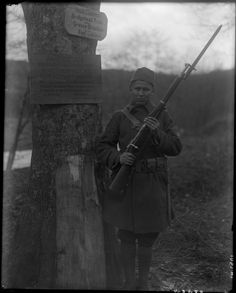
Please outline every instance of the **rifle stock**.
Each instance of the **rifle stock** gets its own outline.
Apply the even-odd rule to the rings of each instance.
[[[154,117],[158,119],[161,113],[165,108],[166,104],[177,88],[181,81],[186,79],[190,75],[193,70],[196,70],[195,67],[198,62],[214,39],[220,30],[222,26],[221,24],[216,30],[210,39],[201,51],[200,53],[191,65],[186,62],[184,70],[180,74],[180,75],[176,77],[168,89],[166,95],[161,99],[159,104],[148,116]],[[120,194],[120,200],[123,198],[125,189],[127,186],[131,172],[133,166],[122,165],[116,175],[109,187],[109,191],[114,194],[117,199]],[[136,135],[129,144],[126,149],[126,151],[136,155],[136,160],[141,153],[145,146],[151,136],[151,131],[148,126],[144,123]]]
[[[129,177],[131,173],[131,171],[133,167],[128,165],[122,165],[119,170],[111,184],[110,183],[109,189],[113,194],[113,196],[118,195],[117,197],[119,197],[119,193],[122,199],[122,194],[124,194],[125,189],[126,189]]]

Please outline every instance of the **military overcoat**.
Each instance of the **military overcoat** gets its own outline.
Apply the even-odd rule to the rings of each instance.
[[[136,170],[135,165],[129,183],[122,201],[118,201],[109,196],[109,192],[105,192],[104,197],[103,212],[104,220],[117,227],[137,233],[160,232],[166,229],[170,222],[170,211],[172,209],[168,194],[168,168],[166,163],[165,167],[158,167],[151,171],[144,168],[144,170]],[[120,110],[115,112],[98,141],[97,148],[97,159],[108,167],[114,173],[120,165],[119,160],[120,154],[125,151],[126,147],[137,133],[139,126],[135,125],[131,119]],[[166,110],[162,112],[159,120],[160,124],[159,129],[154,131],[151,138],[145,147],[137,163],[152,158],[163,158],[164,162],[168,156],[176,156],[181,152],[182,146],[181,142],[174,130],[173,122]],[[133,115],[142,125],[144,119],[154,108],[153,104],[149,103],[145,106],[134,106],[130,104],[125,108]]]

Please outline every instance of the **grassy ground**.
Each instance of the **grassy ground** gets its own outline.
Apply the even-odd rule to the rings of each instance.
[[[230,264],[230,258],[232,254],[232,233],[231,229],[232,223],[232,163],[233,157],[231,145],[226,134],[201,137],[202,138],[188,137],[183,138],[184,149],[181,155],[169,160],[171,189],[172,198],[174,203],[176,216],[170,228],[158,238],[153,251],[153,260],[150,277],[151,288],[156,291],[160,282],[162,290],[197,290],[221,292],[232,288],[232,284]],[[17,228],[17,224],[21,216],[22,207],[28,204],[27,196],[27,188],[29,176],[29,168],[13,170],[11,177],[5,178],[4,191],[4,220],[3,243],[3,261],[8,264],[12,259],[8,255],[11,241],[14,241],[14,234]],[[4,267],[3,276],[7,277],[7,267]]]
[[[232,183],[232,167],[233,155],[228,143],[227,136],[222,134],[222,136],[215,136],[198,138],[188,137],[183,140],[184,145],[184,149],[182,153],[179,157],[170,160],[172,198],[175,206],[176,217],[172,225],[169,230],[161,235],[154,248],[154,253],[153,264],[151,272],[151,285],[154,290],[158,283],[158,279],[162,281],[162,290],[201,290],[209,292],[222,292],[232,289],[232,283],[230,263],[230,258],[232,255],[232,206],[233,200]]]

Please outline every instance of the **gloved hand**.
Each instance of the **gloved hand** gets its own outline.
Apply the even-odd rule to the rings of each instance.
[[[129,166],[133,165],[135,159],[135,155],[131,154],[133,153],[127,152],[125,152],[121,154],[119,160],[120,158],[120,164],[131,165]]]
[[[144,120],[144,122],[147,126],[151,128],[151,130],[155,130],[159,127],[160,123],[156,118],[152,117],[146,117]]]

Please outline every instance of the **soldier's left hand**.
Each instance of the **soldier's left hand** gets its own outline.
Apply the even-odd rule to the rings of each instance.
[[[160,123],[156,118],[152,117],[147,117],[144,119],[144,123],[153,130],[157,129],[160,125]]]

